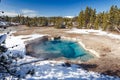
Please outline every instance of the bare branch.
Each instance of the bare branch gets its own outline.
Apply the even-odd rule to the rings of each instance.
[[[119,32],[120,32],[120,29],[117,27],[114,28]]]

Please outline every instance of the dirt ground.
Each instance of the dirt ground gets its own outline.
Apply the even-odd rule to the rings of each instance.
[[[62,36],[74,38],[81,39],[82,43],[84,44],[87,49],[91,49],[97,52],[100,56],[100,58],[95,57],[95,58],[81,64],[78,65],[82,65],[84,69],[85,68],[88,70],[98,72],[105,74],[112,75],[116,75],[120,77],[120,40],[116,39],[113,39],[109,37],[105,36],[101,36],[90,34],[79,34],[67,33],[65,32],[71,29],[55,29],[52,27],[37,27],[31,28],[24,26],[18,26],[17,28],[17,32],[13,34],[16,36],[20,35],[24,35],[35,34],[35,33],[40,34],[47,34],[53,36]],[[86,64],[88,66],[86,67],[84,67]],[[90,66],[91,64],[92,66],[92,67]],[[94,65],[96,66],[93,66]]]

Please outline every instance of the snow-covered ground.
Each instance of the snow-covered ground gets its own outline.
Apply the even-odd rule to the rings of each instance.
[[[36,72],[34,76],[29,76],[31,75],[26,76],[26,79],[24,80],[40,80],[38,79],[43,80],[119,80],[120,78],[116,78],[111,76],[103,75],[102,75],[98,73],[93,72],[84,70],[83,68],[80,68],[80,66],[72,64],[71,67],[63,66],[61,66],[65,63],[64,62],[58,61],[42,61],[40,62],[35,63],[37,64],[32,64],[32,65],[35,69]]]
[[[72,33],[83,34],[87,34],[94,33],[94,35],[108,36],[109,37],[115,39],[120,39],[120,35],[109,33],[101,30],[87,29],[80,29],[74,28],[69,31],[66,32],[68,33]]]
[[[22,66],[20,72],[17,74],[21,74],[21,77],[23,77],[25,78],[22,80],[120,80],[120,78],[106,75],[102,75],[98,73],[87,71],[82,68],[80,68],[80,66],[72,64],[71,63],[71,67],[63,66],[65,67],[61,66],[65,63],[61,61],[52,61],[48,60],[46,61],[42,61],[35,63],[29,64]],[[30,61],[37,60],[37,58],[33,58],[26,55],[25,54],[25,46],[24,41],[28,40],[30,40],[40,37],[44,36],[45,35],[32,34],[34,35],[20,36],[16,36],[18,37],[12,36],[8,36],[6,41],[6,45],[7,47],[11,47],[17,45],[18,45],[18,46],[14,48],[10,48],[9,51],[11,51],[16,54],[20,53],[20,55],[25,55],[23,56],[24,58],[19,60],[18,63],[24,63]],[[32,67],[33,68],[35,68],[35,74],[32,76],[28,75],[25,77],[24,77],[27,70]],[[14,78],[10,76],[5,77],[9,80],[11,80]],[[29,36],[29,39],[28,38]]]

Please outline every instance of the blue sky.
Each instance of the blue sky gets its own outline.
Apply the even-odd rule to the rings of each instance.
[[[2,2],[0,4],[0,10],[4,10],[6,15],[10,15],[13,16],[19,14],[21,14],[27,16],[75,16],[79,14],[80,10],[84,10],[86,7],[87,6],[94,8],[98,11],[97,12],[105,11],[109,10],[110,6],[114,5],[118,5],[116,6],[120,7],[120,0],[2,0]]]

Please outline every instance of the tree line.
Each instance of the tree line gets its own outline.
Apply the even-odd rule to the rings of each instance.
[[[33,18],[29,17],[25,17],[21,15],[19,15],[15,17],[11,17],[5,16],[5,21],[8,21],[20,23],[20,24],[30,26],[30,27],[35,26],[39,27],[48,26],[53,26],[57,28],[63,28],[65,27],[70,28],[75,27],[79,28],[92,29],[90,28],[95,29],[110,30],[112,31],[117,29],[120,29],[120,8],[117,8],[119,7],[113,5],[113,6],[110,7],[110,10],[105,12],[105,11],[98,13],[97,14],[96,9],[92,9],[91,7],[86,7],[86,9],[85,10],[81,10],[78,16],[73,17],[75,18],[59,17],[61,16],[55,17],[31,17]]]
[[[78,16],[78,21],[79,25],[78,28],[85,28],[90,29],[91,28],[95,29],[110,30],[115,30],[116,28],[120,28],[120,8],[117,8],[119,7],[112,5],[114,6],[111,6],[110,10],[106,12],[102,11],[104,12],[96,13],[96,9],[93,9],[89,7],[86,7],[86,9],[81,11]]]

